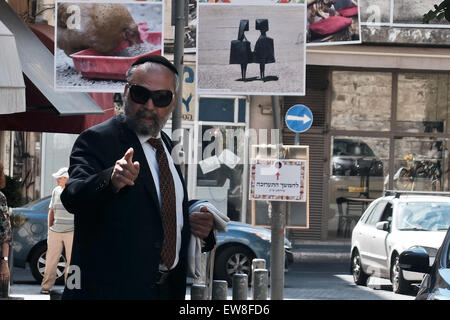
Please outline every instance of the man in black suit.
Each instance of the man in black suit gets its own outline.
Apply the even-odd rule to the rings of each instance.
[[[172,143],[168,136],[161,131],[174,108],[178,77],[176,68],[166,59],[160,56],[150,56],[137,60],[127,73],[127,82],[124,92],[125,114],[108,120],[83,132],[75,142],[70,159],[69,180],[61,198],[66,209],[75,215],[75,228],[71,264],[78,267],[81,278],[79,286],[67,284],[62,299],[184,299],[186,290],[187,250],[191,233],[205,240],[207,251],[214,247],[213,216],[208,212],[197,212],[189,214],[189,204],[185,184],[178,165],[174,164],[170,155]],[[155,141],[148,138],[156,138],[161,144],[154,146]]]

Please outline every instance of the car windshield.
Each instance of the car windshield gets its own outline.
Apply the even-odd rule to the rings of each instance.
[[[425,231],[434,231],[447,230],[450,225],[450,203],[438,202],[410,202],[406,203],[400,203],[399,205],[397,217],[397,229],[402,230]]]

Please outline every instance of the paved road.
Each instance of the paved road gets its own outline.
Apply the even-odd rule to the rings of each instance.
[[[343,260],[337,261],[322,261],[307,262],[296,261],[290,267],[290,269],[285,276],[285,289],[284,293],[285,299],[329,300],[410,300],[414,299],[414,295],[401,295],[393,293],[391,284],[388,280],[376,278],[369,278],[369,287],[359,286],[355,285],[352,277],[349,272],[349,266],[348,262]]]
[[[376,278],[370,278],[368,287],[356,286],[348,270],[348,263],[345,259],[333,260],[320,260],[302,262],[301,258],[296,260],[285,275],[285,285],[284,298],[287,300],[394,300],[410,300],[414,299],[414,295],[400,295],[392,293],[392,288],[389,281]],[[14,268],[15,283],[11,288],[11,295],[31,300],[49,300],[49,295],[39,295],[40,286],[31,275],[29,269]],[[187,299],[190,299],[190,288],[188,285],[187,295]],[[231,299],[233,289],[229,288],[229,299]],[[63,289],[60,285],[55,289]]]

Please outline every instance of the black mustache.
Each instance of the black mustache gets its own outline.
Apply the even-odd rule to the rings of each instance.
[[[157,115],[152,112],[148,110],[142,109],[140,109],[136,112],[135,117],[139,119],[145,118],[146,119],[151,119],[157,122],[158,120]]]

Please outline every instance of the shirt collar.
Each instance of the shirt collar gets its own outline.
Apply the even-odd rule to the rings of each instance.
[[[150,135],[143,135],[137,134],[137,136],[141,144],[141,145],[147,142],[149,140],[147,139],[153,138],[157,138],[155,139],[161,138],[161,134],[159,132],[158,135],[155,137],[154,137]]]

